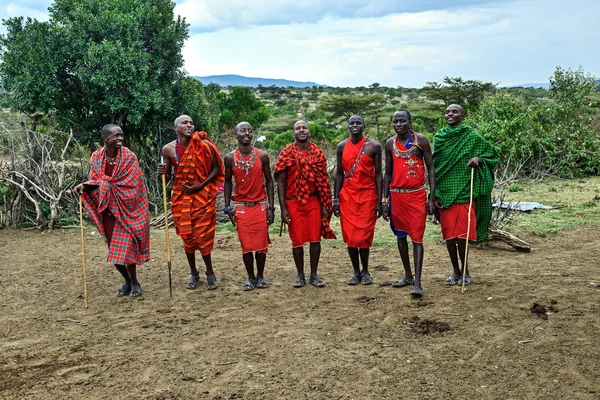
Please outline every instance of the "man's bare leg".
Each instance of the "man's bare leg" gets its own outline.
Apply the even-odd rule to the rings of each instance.
[[[317,277],[317,271],[320,258],[321,250],[321,243],[319,242],[310,242],[309,248],[310,254],[310,264],[311,270],[310,277]]]
[[[412,294],[422,295],[421,279],[424,249],[422,243],[413,243],[413,251],[415,268],[415,272]]]
[[[252,281],[256,280],[256,277],[254,271],[254,256],[252,252],[247,252],[249,253],[244,253],[242,256],[246,271],[247,271],[248,279]]]
[[[199,281],[200,280],[198,271],[196,267],[196,263],[195,252],[189,253],[185,252],[186,256],[190,269],[191,276],[185,287],[190,290],[197,289]]]
[[[359,248],[358,251],[359,249],[360,258],[362,266],[362,274],[361,272],[362,279],[362,283],[365,284],[369,284],[373,282],[368,269],[369,263],[370,248]]]
[[[206,285],[208,290],[212,290],[217,288],[218,284],[217,283],[216,276],[213,269],[212,261],[211,257],[211,253],[210,253],[206,255],[202,255],[202,257],[206,267],[206,273],[207,281]]]
[[[293,257],[294,259],[295,265],[297,269],[297,278],[292,286],[296,287],[301,287],[305,285],[306,281],[304,271],[304,250],[303,246],[301,246],[292,248]]]
[[[397,238],[397,245],[402,263],[405,271],[404,279],[411,280],[413,279],[413,276],[410,263],[408,245],[407,238],[406,236],[402,238]]]
[[[359,252],[359,248],[349,247],[348,246],[347,251],[351,260],[352,265],[354,272],[354,276],[360,278],[358,279],[360,282],[361,270],[360,272]]]

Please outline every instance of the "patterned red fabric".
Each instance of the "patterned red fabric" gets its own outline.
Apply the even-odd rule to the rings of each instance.
[[[340,222],[344,241],[349,247],[358,248],[370,248],[373,240],[375,226],[377,219],[375,212],[378,197],[376,189],[374,159],[361,153],[367,138],[363,137],[361,141],[355,144],[350,140],[346,141],[342,156],[342,166],[345,176],[342,188],[339,193],[340,213]],[[359,156],[357,167],[352,171]]]
[[[108,211],[114,216],[115,221],[107,259],[109,263],[124,265],[135,264],[142,264],[149,261],[149,212],[146,188],[144,178],[135,154],[123,146],[117,155],[116,162],[112,176],[105,175],[106,166],[105,149],[100,149],[93,153],[90,160],[90,169],[89,179],[85,184],[97,185],[97,190],[82,193],[82,199],[91,219],[104,239],[108,243],[103,221],[103,214]]]
[[[218,149],[208,137],[206,132],[195,132],[192,137],[186,149],[174,174],[171,209],[175,224],[177,233],[183,240],[185,253],[194,253],[197,249],[203,255],[209,255],[214,246],[214,237],[216,225],[216,198],[219,188],[224,180],[224,167]],[[213,150],[219,163],[220,171],[216,178],[201,190],[193,194],[187,194],[183,192],[182,185],[188,182],[200,183],[207,179],[212,167]]]
[[[414,192],[406,193],[390,192],[390,210],[394,230],[405,231],[414,243],[422,243],[424,234],[426,228],[427,208],[427,194],[424,187],[425,183],[425,169],[423,160],[414,153],[408,158],[397,157],[392,151],[393,158],[392,177],[390,184],[390,189],[407,189],[411,190],[422,188],[422,189]],[[408,142],[406,147],[395,137],[395,144],[399,150],[406,152],[412,147]],[[412,145],[414,146],[416,142],[416,133],[413,132]]]
[[[290,187],[295,187],[295,200],[301,205],[305,205],[309,201],[310,189],[310,183],[316,185],[319,203],[323,205],[331,212],[332,208],[331,189],[329,183],[326,155],[320,148],[313,143],[309,143],[308,148],[304,153],[296,143],[292,143],[284,148],[277,158],[274,171],[275,177],[282,171],[294,166],[298,169],[294,180],[290,179],[288,174],[286,193],[289,192]],[[335,239],[335,235],[332,230],[329,224],[329,219],[325,218],[321,218],[321,236],[327,239]]]
[[[233,196],[234,202],[234,210],[236,217],[236,222],[238,235],[242,248],[242,253],[257,252],[267,253],[270,242],[271,243],[268,232],[267,213],[268,204],[265,200],[267,196],[264,181],[264,175],[260,158],[260,153],[259,149],[254,149],[256,160],[253,166],[246,172],[245,168],[239,164],[233,166],[232,171],[235,184],[235,192]],[[234,155],[234,159],[240,160],[241,155],[238,150]],[[256,205],[250,206],[242,204],[245,202],[251,203],[256,202],[262,202]]]
[[[449,209],[439,209],[440,215],[440,222],[442,234],[444,240],[450,240],[456,238],[466,239],[467,235],[468,219],[468,215],[469,203],[463,203],[459,204],[455,203]],[[471,216],[469,236],[469,240],[473,241],[477,241],[476,221],[475,202],[472,202]]]
[[[233,166],[232,171],[235,184],[233,200],[237,202],[255,202],[264,200],[267,196],[264,180],[264,175],[260,158],[260,149],[253,148],[256,159],[254,166],[246,174],[246,170],[241,165]],[[238,159],[242,157],[238,150],[234,155],[234,159]]]

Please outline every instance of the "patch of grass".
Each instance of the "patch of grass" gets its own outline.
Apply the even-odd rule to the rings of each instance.
[[[522,192],[509,192],[506,197],[506,201],[533,201],[552,206],[565,206],[561,208],[550,210],[536,210],[529,213],[521,213],[517,215],[513,224],[506,229],[512,232],[530,232],[541,237],[559,234],[563,230],[594,226],[600,226],[600,201],[595,200],[595,196],[600,190],[600,177],[592,177],[581,180],[550,180],[539,182],[521,182]]]

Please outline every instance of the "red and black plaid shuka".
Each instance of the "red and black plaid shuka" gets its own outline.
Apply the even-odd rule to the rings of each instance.
[[[148,198],[144,178],[135,154],[125,147],[120,148],[111,177],[105,174],[107,161],[104,148],[98,150],[92,154],[90,161],[90,169],[89,180],[85,183],[91,185],[97,185],[97,189],[82,194],[82,199],[92,221],[108,245],[109,249],[107,262],[121,265],[142,264],[150,260],[149,250],[150,236]],[[112,233],[106,232],[103,218],[107,218],[110,213],[114,219],[114,226]]]
[[[313,143],[309,143],[308,150],[304,153],[296,143],[292,143],[282,150],[276,161],[274,172],[275,177],[282,171],[294,165],[298,168],[298,173],[295,180],[296,196],[297,201],[301,204],[306,204],[310,194],[308,180],[314,182],[317,188],[320,203],[326,207],[331,214],[332,208],[332,204],[331,189],[329,185],[329,181],[326,156],[322,149]],[[321,223],[321,234],[324,239],[335,239],[336,237],[331,227],[327,218],[322,218]]]

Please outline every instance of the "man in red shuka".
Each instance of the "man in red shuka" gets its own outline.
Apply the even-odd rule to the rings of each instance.
[[[321,251],[320,238],[334,239],[335,235],[331,229],[329,222],[331,216],[332,204],[327,167],[327,161],[324,151],[310,141],[310,131],[305,121],[297,121],[294,126],[294,134],[295,142],[287,146],[279,155],[276,162],[274,174],[277,181],[280,204],[283,222],[289,226],[289,233],[292,244],[293,255],[298,274],[293,286],[298,288],[303,287],[306,283],[304,272],[304,254],[303,245],[308,242],[310,246],[310,263],[311,269],[309,283],[317,288],[325,285],[323,281],[317,274],[317,270]]]
[[[253,147],[251,143],[253,134],[252,126],[247,122],[241,122],[235,128],[235,133],[238,145],[235,150],[226,155],[224,162],[225,168],[225,185],[224,189],[225,207],[224,211],[229,217],[232,223],[237,230],[242,249],[242,257],[248,276],[248,280],[243,286],[243,291],[249,291],[255,288],[267,288],[268,284],[264,277],[264,271],[267,253],[270,242],[268,231],[268,225],[272,224],[274,219],[274,190],[268,153]],[[231,205],[233,186],[233,179],[235,183],[234,206]],[[255,275],[254,268],[254,257],[258,268]]]
[[[394,113],[392,123],[397,135],[387,140],[385,145],[386,163],[386,169],[384,185],[384,193],[389,194],[383,201],[383,216],[386,221],[390,221],[390,225],[397,238],[397,245],[406,275],[402,278],[391,286],[400,287],[412,285],[411,294],[415,297],[422,297],[421,276],[424,250],[422,244],[426,223],[427,213],[432,214],[435,209],[434,199],[435,187],[435,179],[431,147],[426,137],[412,130],[411,116],[409,112],[401,110]],[[415,270],[414,278],[411,270],[407,239],[410,235],[413,246]],[[425,188],[425,167],[427,167],[427,175],[430,188],[430,194],[428,198]]]
[[[379,143],[363,135],[364,127],[363,118],[359,115],[354,115],[349,118],[348,127],[350,138],[343,141],[337,146],[337,170],[336,174],[333,207],[334,215],[340,219],[343,238],[348,247],[348,251],[354,271],[353,276],[346,282],[350,285],[362,284],[368,285],[373,282],[368,270],[368,265],[370,249],[373,240],[376,221],[381,215],[381,200],[382,172],[381,154],[382,149]],[[360,262],[363,268],[361,273]]]

